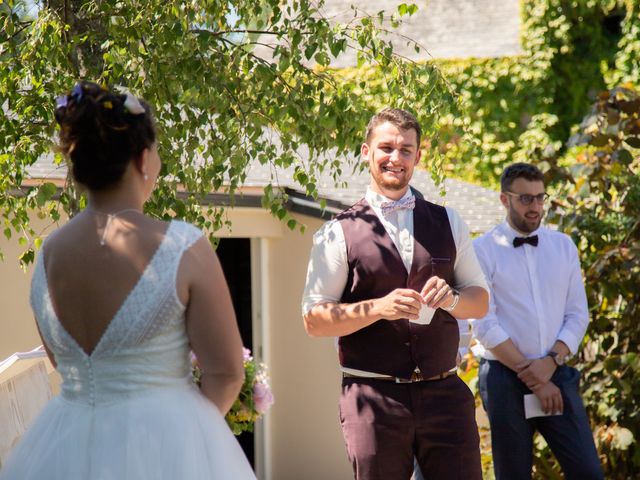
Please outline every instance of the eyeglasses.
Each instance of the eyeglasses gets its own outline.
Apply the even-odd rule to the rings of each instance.
[[[526,194],[517,194],[512,192],[504,191],[503,193],[513,196],[518,198],[518,199],[523,205],[527,206],[533,203],[534,199],[537,203],[542,204],[550,197],[547,193],[541,193],[536,195]]]

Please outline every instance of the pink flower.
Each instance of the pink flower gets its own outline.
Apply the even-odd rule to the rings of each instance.
[[[243,360],[246,361],[252,361],[251,350],[243,346]]]
[[[268,384],[257,382],[253,385],[254,402],[256,411],[263,415],[267,411],[274,402],[274,398],[272,393]]]
[[[190,361],[193,366],[198,366],[198,361],[196,355],[191,350],[189,357],[190,355]]]

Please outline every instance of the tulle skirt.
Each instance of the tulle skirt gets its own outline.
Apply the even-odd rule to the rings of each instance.
[[[242,450],[217,409],[193,387],[175,389],[157,390],[106,405],[91,406],[70,402],[59,396],[51,400],[11,453],[6,463],[0,471],[0,480],[201,480],[234,480],[255,479],[254,474]]]

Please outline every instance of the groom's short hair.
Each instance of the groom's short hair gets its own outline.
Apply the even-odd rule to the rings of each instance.
[[[420,146],[421,134],[421,127],[414,115],[404,110],[397,108],[393,108],[387,107],[382,110],[373,116],[370,120],[366,130],[365,141],[369,142],[374,129],[382,123],[388,122],[402,130],[408,130],[413,129],[416,133],[418,147]]]

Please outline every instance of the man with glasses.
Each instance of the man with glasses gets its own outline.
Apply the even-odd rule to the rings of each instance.
[[[603,475],[584,406],[579,394],[579,371],[564,364],[568,356],[576,353],[586,330],[589,318],[586,296],[581,273],[577,249],[569,236],[541,226],[546,197],[543,173],[533,165],[517,163],[506,168],[502,174],[500,199],[506,210],[506,221],[474,241],[475,250],[491,290],[489,313],[483,318],[472,321],[473,333],[483,348],[479,374],[479,387],[482,401],[490,421],[495,476],[497,480],[522,480],[531,478],[534,431],[540,432],[557,458],[567,479],[602,479]]]

